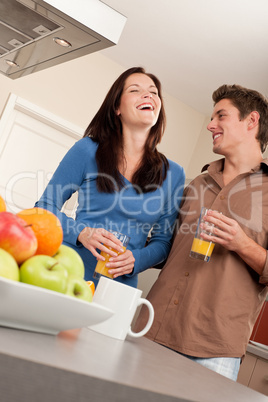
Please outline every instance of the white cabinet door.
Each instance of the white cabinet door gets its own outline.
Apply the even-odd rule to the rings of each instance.
[[[76,126],[12,94],[10,97],[0,121],[0,194],[6,201],[8,210],[15,213],[22,209],[33,207],[34,203],[39,199],[45,187],[62,158],[70,148],[83,134],[82,128]],[[73,215],[72,209],[75,202],[75,196],[67,208],[68,215]]]

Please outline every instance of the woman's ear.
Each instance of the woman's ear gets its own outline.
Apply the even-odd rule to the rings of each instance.
[[[121,115],[119,114],[121,114],[119,109],[116,110],[116,115],[119,116]]]

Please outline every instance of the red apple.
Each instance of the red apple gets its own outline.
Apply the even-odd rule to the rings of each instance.
[[[37,249],[37,240],[35,235],[33,231],[29,225],[22,219],[14,214],[7,212],[0,212],[0,247],[10,253],[14,257],[18,264],[20,264],[30,257],[34,255]]]

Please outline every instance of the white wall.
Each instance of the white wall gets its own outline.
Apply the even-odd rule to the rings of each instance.
[[[201,133],[205,118],[204,115],[196,111],[180,101],[180,100],[170,96],[168,94],[164,94],[164,100],[167,116],[167,129],[159,148],[165,155],[183,166],[187,174],[196,144]]]
[[[189,164],[187,168],[187,179],[189,180],[194,178],[199,175],[203,166],[208,163],[214,160],[222,158],[222,155],[217,155],[212,152],[212,134],[207,130],[207,126],[210,121],[210,117],[205,117],[204,119],[203,126],[200,133],[199,137],[197,139]]]

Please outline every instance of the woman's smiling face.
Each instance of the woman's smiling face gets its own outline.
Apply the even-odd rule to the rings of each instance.
[[[120,101],[120,105],[116,112],[120,117],[123,126],[134,127],[145,127],[149,128],[155,125],[157,121],[161,107],[161,101],[158,95],[158,90],[152,79],[145,74],[136,73],[129,76],[126,80]]]

